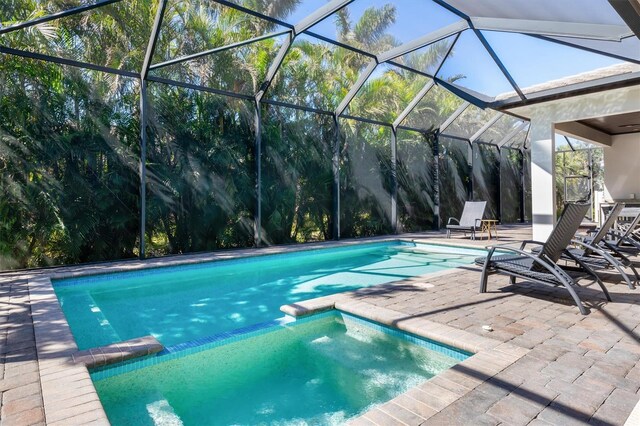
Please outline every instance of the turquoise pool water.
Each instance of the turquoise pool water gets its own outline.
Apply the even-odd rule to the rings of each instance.
[[[274,320],[282,316],[279,309],[281,305],[335,293],[389,282],[472,263],[474,258],[485,253],[480,250],[392,241],[382,243],[362,244],[339,248],[311,250],[291,253],[252,257],[194,265],[159,268],[131,272],[100,275],[54,281],[53,286],[80,350],[151,334],[166,346],[172,346]]]
[[[373,406],[389,400],[466,358],[469,354],[449,348],[347,315],[333,313],[295,322],[292,326],[283,326],[237,341],[168,361],[155,363],[141,368],[130,367],[131,371],[111,376],[99,373],[103,378],[94,379],[94,383],[109,419],[113,425],[291,425],[312,424],[323,425],[344,424],[346,420],[363,413]]]

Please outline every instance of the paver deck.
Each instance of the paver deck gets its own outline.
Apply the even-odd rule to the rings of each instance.
[[[353,422],[357,424],[516,425],[577,424],[623,425],[640,397],[640,288],[632,291],[613,273],[605,280],[613,301],[607,303],[599,289],[585,286],[580,293],[591,314],[582,316],[565,291],[526,283],[510,286],[508,278],[494,275],[489,278],[488,293],[478,294],[479,269],[467,266],[451,274],[441,274],[363,289],[339,295],[342,305],[379,314],[384,309],[397,320],[436,332],[439,324],[455,339],[473,335],[507,344],[511,353],[495,354],[453,372],[451,379],[438,379],[427,388],[416,389],[375,409]],[[51,295],[29,286],[40,273],[0,275],[0,421],[3,425],[107,423],[84,366],[67,363],[74,349],[67,333],[53,334],[59,321]],[[446,240],[439,234],[416,234],[403,237],[450,243],[483,246],[494,241],[465,239],[461,236]],[[530,227],[500,228],[500,243],[530,238]],[[99,268],[103,266],[65,268],[66,272]],[[140,263],[130,262],[120,265],[127,269]],[[493,332],[484,331],[482,325],[491,325]],[[52,325],[44,324],[52,311]]]

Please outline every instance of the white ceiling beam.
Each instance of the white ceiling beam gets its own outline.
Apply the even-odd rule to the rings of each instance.
[[[376,57],[379,64],[381,63],[389,61],[426,46],[461,32],[469,28],[467,20],[460,20],[452,24],[415,39],[382,53]]]
[[[501,148],[514,137],[528,125],[529,123],[525,121],[523,121],[504,137],[500,142],[496,144],[499,148]]]
[[[496,111],[496,114],[481,128],[474,134],[469,138],[469,142],[472,143],[475,141],[486,131],[502,117],[505,115]]]
[[[452,114],[439,126],[439,130],[442,135],[448,127],[468,108],[471,104],[470,102],[465,102],[460,105],[456,111]]]
[[[345,97],[341,102],[334,113],[337,117],[341,116],[352,100],[356,96],[358,92],[364,85],[375,69],[378,65],[374,59],[371,60],[365,69],[360,75],[358,79],[352,86],[350,90]]]
[[[612,139],[610,135],[601,131],[578,122],[573,121],[571,122],[555,123],[555,129],[556,133],[567,136],[579,139],[602,146],[610,147],[612,144]]]
[[[394,129],[398,127],[406,118],[413,110],[429,91],[435,84],[434,80],[430,80],[413,99],[409,104],[403,111],[396,119],[392,125]]]
[[[472,17],[471,20],[475,29],[540,35],[579,38],[596,40],[615,41],[619,41],[631,33],[628,27],[623,25],[614,25],[549,21],[497,18],[477,17]]]
[[[311,13],[294,25],[294,30],[295,34],[299,34],[303,32],[316,24],[354,1],[355,0],[333,0]]]

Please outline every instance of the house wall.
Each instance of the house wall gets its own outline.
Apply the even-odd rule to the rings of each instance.
[[[636,133],[632,134],[620,135],[612,137],[612,146],[604,148],[604,165],[605,195],[608,200],[618,200],[631,199],[630,194],[634,194],[634,196],[640,203],[640,134]]]
[[[513,113],[529,118],[531,122],[530,136],[531,140],[531,168],[532,190],[533,236],[535,240],[546,240],[554,226],[556,220],[555,205],[555,191],[554,187],[555,177],[554,156],[555,146],[554,135],[557,127],[562,133],[571,135],[574,130],[569,126],[565,126],[560,123],[619,114],[640,111],[640,85],[551,101],[512,109]],[[625,188],[636,188],[639,164],[636,150],[640,152],[640,144],[624,139],[612,138],[599,132],[590,133],[589,141],[608,147],[611,143],[608,166],[605,162],[605,177],[607,166],[610,170],[611,189],[615,191]],[[628,156],[630,160],[619,167],[614,159]],[[585,134],[574,134],[581,139],[585,139]],[[623,189],[630,193],[630,189]]]

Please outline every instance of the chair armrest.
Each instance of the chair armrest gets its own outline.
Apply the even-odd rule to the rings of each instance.
[[[565,272],[557,266],[541,258],[541,257],[528,252],[510,247],[505,247],[500,250],[505,251],[510,251],[532,259],[535,263],[543,267],[551,273],[557,279],[561,282],[575,283],[571,277]],[[490,254],[492,254],[495,247],[486,247],[490,250]],[[488,255],[486,262],[487,262],[491,259]]]
[[[612,229],[607,232],[607,236],[611,237],[618,238],[622,237],[624,234],[624,232],[620,230]]]
[[[520,247],[520,250],[524,250],[527,245],[530,244],[535,245],[539,245],[541,246],[545,244],[546,243],[534,240],[523,240]]]
[[[626,262],[630,262],[630,261],[627,256],[614,245],[604,240],[599,243],[601,244],[613,253],[613,255],[618,257],[622,259]]]
[[[451,217],[448,220],[447,225],[451,224],[452,221],[455,221],[459,226],[459,220],[455,218]]]
[[[503,247],[512,248],[516,248],[511,246],[517,243],[515,242],[504,242],[506,243],[498,244],[497,244],[490,246],[485,247],[487,250],[491,248],[494,248],[499,250]]]
[[[612,255],[606,252],[599,247],[589,244],[583,242],[579,240],[572,240],[571,242],[575,245],[584,247],[596,253],[601,256],[608,261],[612,265],[614,265],[618,262],[614,259]]]

